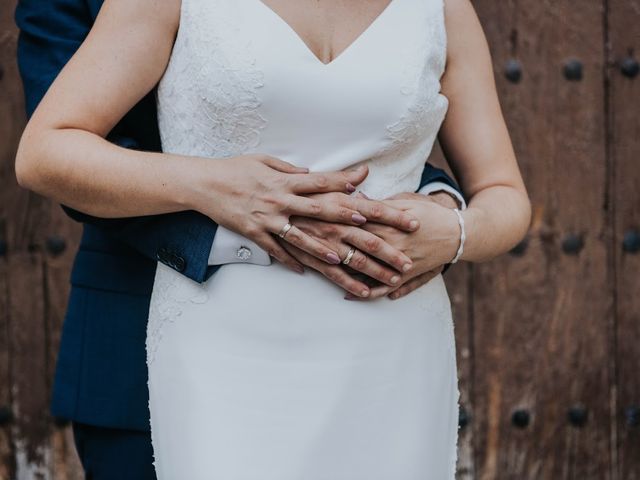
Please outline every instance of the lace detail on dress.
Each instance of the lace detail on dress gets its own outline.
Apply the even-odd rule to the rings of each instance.
[[[363,183],[363,190],[373,198],[384,198],[400,192],[414,191],[418,188],[424,165],[432,149],[438,132],[448,108],[448,99],[440,93],[439,81],[444,71],[446,59],[446,34],[444,27],[443,5],[439,2],[434,2],[427,10],[429,20],[425,19],[424,23],[428,28],[420,32],[421,36],[415,44],[415,49],[408,48],[404,53],[405,59],[401,92],[407,99],[407,105],[404,115],[394,123],[387,126],[388,145],[374,158],[369,161],[370,173],[368,179],[376,180]]]
[[[151,301],[146,341],[147,359],[148,364],[153,363],[158,346],[162,339],[164,327],[169,323],[173,322],[182,315],[183,305],[188,302],[199,304],[207,303],[209,296],[203,284],[198,283],[183,276],[164,264],[158,263]]]
[[[168,68],[158,87],[158,113],[163,151],[220,158],[239,155],[258,146],[260,139],[260,132],[268,124],[259,111],[261,102],[257,92],[263,85],[263,72],[256,67],[256,59],[251,56],[251,39],[239,32],[239,23],[235,17],[237,12],[230,3],[220,6],[194,0],[182,0],[180,26]],[[222,9],[226,10],[224,15],[215,15]]]

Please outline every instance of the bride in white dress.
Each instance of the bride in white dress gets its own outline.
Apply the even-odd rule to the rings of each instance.
[[[366,164],[369,173],[359,187],[371,200],[340,200],[355,211],[380,202],[421,222],[418,232],[390,234],[372,218],[361,228],[382,237],[405,254],[413,268],[406,273],[398,266],[399,285],[462,254],[462,261],[483,261],[509,249],[522,238],[528,224],[529,204],[498,104],[487,45],[468,0],[326,1],[324,19],[347,25],[330,11],[350,11],[352,24],[363,14],[370,19],[338,49],[331,42],[342,33],[314,41],[313,17],[303,15],[314,2],[243,0],[171,0],[172,8],[147,0],[107,0],[92,33],[55,83],[31,121],[18,158],[23,179],[46,161],[50,173],[91,192],[70,197],[51,187],[49,195],[96,216],[145,215],[192,208],[208,215],[223,227],[256,242],[280,261],[266,266],[241,263],[223,265],[202,285],[159,262],[150,307],[147,342],[151,422],[156,471],[159,479],[282,480],[384,480],[453,479],[455,474],[458,401],[455,344],[449,299],[441,274],[395,302],[386,296],[346,302],[343,289],[312,268],[300,275],[290,269],[297,246],[314,256],[328,256],[292,220],[303,213],[297,204],[288,211],[248,208],[262,192],[245,182],[267,165],[281,176],[317,178],[268,159],[279,159],[312,172],[338,172]],[[462,251],[458,214],[433,204],[422,210],[409,201],[384,199],[418,189],[422,170],[439,132],[442,145],[471,202],[463,214],[467,238]],[[107,144],[100,138],[159,78],[158,108],[163,154],[132,152]],[[115,162],[121,172],[100,180],[100,163]],[[329,251],[343,261],[353,243],[345,239]],[[327,173],[328,191],[352,177]],[[296,246],[279,247],[273,233]],[[46,149],[35,137],[49,133]],[[317,45],[337,54],[319,56]],[[63,113],[54,107],[61,101],[69,105]],[[289,221],[295,226],[289,232],[281,227]],[[276,186],[289,182],[273,176]]]
[[[443,478],[453,477],[458,413],[454,335],[448,296],[441,275],[396,303],[386,298],[365,302],[347,302],[340,289],[312,270],[301,276],[276,263],[268,267],[244,264],[225,264],[202,286],[163,264],[158,266],[150,308],[148,336],[150,405],[156,468],[160,478],[288,480],[303,479],[353,480]],[[158,90],[159,123],[164,152],[205,157],[228,157],[258,151],[315,171],[342,170],[366,161],[370,174],[359,188],[375,199],[418,189],[423,167],[447,109],[447,99],[438,90],[445,63],[445,36],[442,0],[393,0],[359,38],[330,63],[324,65],[276,14],[258,0],[182,0],[181,22],[169,64]]]

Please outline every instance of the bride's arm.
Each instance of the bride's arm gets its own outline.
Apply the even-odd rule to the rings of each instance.
[[[531,212],[530,203],[499,102],[489,46],[478,18],[469,0],[445,0],[446,25],[448,32],[448,51],[447,68],[442,83],[442,91],[450,99],[449,109],[439,135],[439,140],[446,158],[469,200],[468,207],[463,213],[467,236],[461,259],[474,262],[484,261],[506,252],[519,242],[528,230]]]
[[[101,217],[124,217],[184,210],[183,200],[175,190],[182,179],[178,167],[181,159],[174,156],[158,159],[154,154],[122,149],[104,139],[120,119],[155,86],[166,67],[179,21],[180,0],[155,1],[151,0],[107,0],[86,39],[57,77],[33,114],[23,134],[16,161],[16,174],[21,185],[84,212]],[[170,183],[163,181],[175,172],[174,181]]]
[[[300,170],[266,156],[239,157],[235,162],[127,150],[103,139],[126,112],[156,85],[166,67],[179,21],[180,0],[107,0],[86,40],[58,77],[34,113],[24,133],[16,161],[16,173],[20,184],[80,211],[99,217],[127,217],[190,210],[200,211],[217,222],[252,239],[278,259],[293,266],[295,262],[274,242],[269,233],[277,232],[296,209],[307,215],[350,223],[357,203],[345,195],[341,202],[321,207],[296,194],[306,191],[344,191],[348,183],[358,184],[367,172],[334,173],[299,175]],[[331,251],[299,233],[287,236],[326,260]],[[249,205],[246,197],[257,190],[264,193],[267,205]],[[388,209],[389,221],[407,226],[411,218]],[[364,210],[370,207],[360,203],[357,208]],[[249,215],[257,210],[262,215]]]
[[[486,261],[508,251],[523,238],[529,227],[531,212],[530,203],[502,112],[497,92],[490,50],[480,22],[470,0],[445,0],[445,19],[447,34],[447,57],[446,70],[441,80],[441,92],[449,99],[449,107],[438,137],[445,156],[467,199],[467,207],[462,213],[466,234],[463,254],[459,259],[474,262]],[[409,235],[377,224],[368,224],[363,227],[405,252],[414,260],[416,267],[406,278],[449,262],[456,254],[460,241],[460,228],[456,215],[450,210],[412,194],[402,194],[386,201],[390,205],[410,211],[419,218],[424,227]]]

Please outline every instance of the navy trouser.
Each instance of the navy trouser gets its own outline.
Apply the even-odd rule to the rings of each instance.
[[[115,429],[92,426],[74,422],[73,425],[74,439],[80,459],[85,471],[86,480],[157,480],[152,462],[153,458],[150,433],[140,431]]]

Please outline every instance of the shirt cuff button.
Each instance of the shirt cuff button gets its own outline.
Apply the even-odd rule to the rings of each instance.
[[[252,256],[252,252],[249,248],[245,246],[241,246],[236,252],[236,257],[242,261],[246,261]]]

